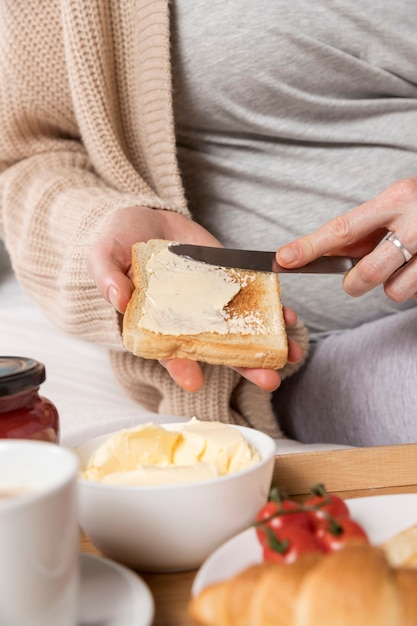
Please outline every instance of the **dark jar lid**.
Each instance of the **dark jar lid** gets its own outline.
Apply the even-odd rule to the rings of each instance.
[[[14,356],[0,356],[0,397],[11,395],[27,390],[39,387],[40,384],[44,382],[46,378],[45,367],[42,363],[30,358]]]

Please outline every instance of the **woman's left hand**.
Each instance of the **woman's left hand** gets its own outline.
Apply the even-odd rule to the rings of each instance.
[[[352,296],[360,296],[383,283],[386,295],[396,302],[403,302],[410,298],[417,298],[417,259],[414,255],[417,251],[417,176],[397,181],[376,197],[333,219],[312,233],[283,246],[277,252],[277,262],[288,268],[300,267],[323,255],[346,255],[362,259],[344,277],[343,286],[346,292]],[[390,231],[406,250],[404,251],[389,240],[380,241]],[[406,262],[407,250],[413,257]]]
[[[136,206],[117,209],[106,222],[89,255],[88,264],[89,271],[103,297],[113,305],[119,312],[124,313],[134,288],[130,279],[131,249],[132,243],[157,238],[208,245],[221,245],[214,237],[200,225],[186,217],[174,212]],[[186,391],[196,392],[204,385],[204,377],[198,362],[187,359],[166,359],[160,361],[175,382]],[[279,373],[274,370],[254,368],[234,368],[245,378],[267,391],[272,391],[280,385],[281,379]],[[297,362],[303,357],[302,347],[289,337],[289,349],[288,358],[289,362]],[[296,313],[288,307],[283,307],[286,326],[294,326],[297,321]]]

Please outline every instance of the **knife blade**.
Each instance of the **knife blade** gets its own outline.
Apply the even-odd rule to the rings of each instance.
[[[176,244],[169,245],[169,250],[176,255],[211,265],[249,270],[282,273],[308,273],[323,274],[344,273],[350,270],[360,259],[343,256],[323,256],[299,268],[290,269],[279,265],[275,259],[275,252],[269,251],[261,251],[215,247],[211,247],[189,244]]]

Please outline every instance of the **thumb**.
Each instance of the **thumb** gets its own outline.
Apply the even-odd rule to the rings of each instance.
[[[119,272],[109,276],[107,280],[108,286],[103,295],[107,301],[111,303],[115,309],[121,313],[124,313],[133,292],[134,287],[129,278]]]
[[[134,287],[127,273],[130,269],[124,262],[119,260],[116,256],[111,256],[102,246],[98,245],[92,249],[87,262],[89,272],[102,296],[117,310],[121,313],[124,313],[128,302],[132,294]]]

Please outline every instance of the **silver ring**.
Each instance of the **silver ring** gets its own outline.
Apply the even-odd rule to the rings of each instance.
[[[401,242],[395,235],[394,233],[389,233],[386,238],[386,240],[391,241],[398,249],[402,254],[405,260],[405,263],[408,263],[413,257],[413,256],[410,252]]]

